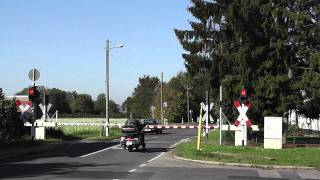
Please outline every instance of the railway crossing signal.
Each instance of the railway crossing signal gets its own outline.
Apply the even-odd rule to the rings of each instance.
[[[237,100],[234,103],[234,105],[237,109],[239,113],[239,115],[237,119],[235,121],[234,125],[237,126],[242,125],[251,126],[251,122],[249,118],[248,118],[246,114],[248,110],[251,106],[251,102],[245,104],[241,103]]]
[[[40,94],[41,93],[37,90],[37,86],[31,86],[33,87],[29,87],[28,92],[28,96],[32,103],[33,102],[38,101]]]
[[[203,117],[202,121],[206,122],[207,118],[209,122],[212,122],[213,120],[213,118],[210,113],[214,105],[214,103],[210,103],[210,104],[209,108],[207,104],[206,106],[202,101],[201,105],[205,113],[203,116]],[[208,118],[209,116],[209,120]]]
[[[31,122],[32,117],[30,113],[27,111],[32,107],[32,103],[31,101],[27,101],[29,102],[25,105],[22,104],[20,100],[16,100],[16,106],[20,109],[21,113],[20,118],[24,123],[28,121]]]

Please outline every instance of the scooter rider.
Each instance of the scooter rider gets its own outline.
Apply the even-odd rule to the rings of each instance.
[[[142,145],[145,145],[144,139],[144,135],[143,130],[144,126],[140,121],[136,119],[134,115],[132,116],[134,117],[130,116],[132,117],[128,119],[126,123],[128,126],[129,124],[135,126],[136,129],[138,133],[136,134],[138,134]]]

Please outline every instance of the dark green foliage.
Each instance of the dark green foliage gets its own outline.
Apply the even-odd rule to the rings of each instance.
[[[61,117],[105,117],[105,94],[99,94],[96,101],[93,102],[91,96],[84,94],[79,94],[75,91],[69,92],[55,88],[50,89],[50,88],[46,89],[43,87],[37,87],[41,93],[39,103],[43,103],[44,93],[45,90],[47,96],[48,96],[49,100],[48,102],[52,104],[51,108],[49,113],[52,114],[58,110]],[[123,116],[119,111],[118,105],[114,101],[110,100],[109,103],[110,117],[121,117]],[[27,95],[28,88],[24,88],[24,89],[17,93],[17,95]],[[39,109],[39,113],[41,114]]]
[[[218,103],[219,86],[223,85],[224,97],[224,104],[228,104],[231,120],[237,116],[237,112],[230,109],[230,104],[239,97],[240,89],[246,87],[255,87],[255,94],[251,98],[255,107],[250,111],[251,119],[256,123],[261,123],[264,116],[281,116],[290,109],[297,109],[299,113],[306,115],[307,117],[318,118],[320,113],[320,109],[318,105],[320,94],[320,60],[319,49],[320,45],[319,16],[320,4],[315,1],[302,0],[298,1],[246,0],[211,0],[207,1],[201,0],[191,0],[192,5],[187,9],[196,18],[196,22],[190,22],[192,30],[175,30],[176,35],[186,52],[183,56],[188,73],[193,77],[195,82],[199,82],[210,91],[210,96]],[[292,72],[293,78],[288,77],[289,68]],[[301,90],[306,91],[306,95],[302,96]]]
[[[97,99],[94,103],[94,112],[97,114],[104,115],[105,117],[106,109],[106,100],[105,95],[104,93],[97,95]],[[112,117],[117,116],[118,113],[119,115],[119,110],[118,106],[113,100],[109,100],[109,115]]]
[[[186,123],[187,121],[187,88],[189,88],[189,93],[190,111],[191,109],[194,113],[195,112],[199,111],[193,100],[194,99],[193,92],[191,92],[191,83],[189,78],[190,78],[187,73],[179,73],[178,75],[172,78],[169,82],[164,84],[163,87],[163,101],[167,103],[167,107],[164,107],[164,118],[166,118],[171,122],[181,122],[182,117]],[[160,87],[159,87],[153,100],[153,104],[155,107],[155,115],[156,119],[161,119],[161,113],[160,100],[161,96],[160,91]],[[194,118],[196,117],[195,115]]]
[[[73,114],[74,113],[93,113],[93,101],[90,95],[84,94],[79,94],[72,100],[70,106]]]
[[[0,142],[3,143],[8,143],[12,142],[16,140],[22,135],[23,129],[23,124],[19,117],[15,103],[15,100],[6,100],[4,99],[4,95],[1,88],[0,89]]]
[[[66,113],[70,113],[71,111],[69,103],[67,97],[67,92],[64,91],[56,88],[51,88],[53,89],[47,89],[47,92],[46,92],[49,97],[49,103],[53,104],[52,105],[51,110],[51,112],[55,112],[57,110],[62,114]]]
[[[157,77],[144,76],[140,78],[139,79],[139,83],[137,87],[135,88],[133,93],[131,97],[128,97],[121,107],[127,107],[127,112],[130,113],[135,114],[136,118],[144,118],[151,117],[150,108],[152,104],[152,100],[155,95],[156,91],[156,87],[157,88],[159,84],[159,80]]]

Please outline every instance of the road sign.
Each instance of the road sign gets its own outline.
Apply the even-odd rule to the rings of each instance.
[[[32,102],[31,101],[27,101],[29,102],[24,106],[24,104],[23,106],[20,100],[16,100],[16,106],[20,109],[21,113],[20,118],[24,123],[29,120],[31,119],[31,115],[32,114],[28,113],[28,111],[31,107],[32,106]]]
[[[31,100],[30,102],[29,100],[28,102],[24,107],[24,104],[23,106],[20,100],[16,100],[16,106],[20,109],[22,113],[26,112],[31,108],[32,104]]]
[[[49,103],[47,107],[46,105],[46,109],[45,106],[41,105],[43,104],[39,104],[39,106],[41,110],[43,115],[42,115],[41,119],[44,119],[45,120],[47,116],[48,118],[48,113],[52,105],[53,104]]]
[[[214,103],[210,103],[209,112],[208,111],[208,106],[206,105],[202,102],[201,105],[203,109],[205,112],[204,117],[203,115],[202,121],[206,121],[208,116],[208,112],[209,114],[209,121],[212,122],[213,122],[213,118],[210,113],[214,105]]]
[[[40,72],[36,69],[34,68],[30,70],[28,74],[30,80],[35,81],[39,79],[40,75]]]
[[[251,102],[250,102],[246,104],[240,103],[237,99],[234,103],[234,105],[237,109],[239,113],[239,115],[236,121],[235,122],[235,126],[238,126],[239,124],[249,126],[251,126],[251,122],[249,118],[247,117],[246,113],[251,106]]]

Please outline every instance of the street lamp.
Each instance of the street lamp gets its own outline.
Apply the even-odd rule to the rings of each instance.
[[[106,94],[105,92],[106,102],[106,124],[107,122],[105,129],[105,136],[108,137],[109,137],[109,54],[111,49],[118,48],[123,48],[124,46],[125,45],[120,45],[112,47],[110,47],[110,41],[108,40],[106,40],[106,72],[105,88]]]

